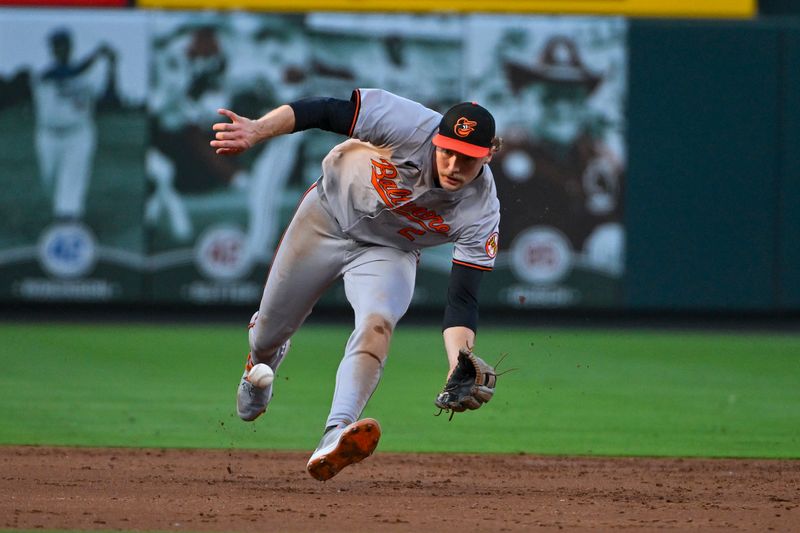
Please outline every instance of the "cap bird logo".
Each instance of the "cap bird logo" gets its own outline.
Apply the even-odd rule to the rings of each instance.
[[[470,120],[465,117],[460,117],[456,122],[454,129],[455,134],[460,137],[466,137],[470,135],[475,129],[477,122]]]

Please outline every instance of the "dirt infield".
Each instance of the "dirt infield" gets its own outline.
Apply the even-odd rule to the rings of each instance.
[[[259,451],[55,448],[45,447],[0,447],[0,528],[35,529],[267,532],[394,532],[575,530],[579,529],[800,531],[800,461],[570,458],[523,455],[429,455],[380,453],[323,484],[305,474],[306,453]]]

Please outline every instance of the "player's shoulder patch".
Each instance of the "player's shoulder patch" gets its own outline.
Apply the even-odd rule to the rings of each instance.
[[[493,232],[487,239],[485,243],[485,250],[488,256],[493,259],[496,257],[498,251],[499,241],[499,236],[498,232]]]

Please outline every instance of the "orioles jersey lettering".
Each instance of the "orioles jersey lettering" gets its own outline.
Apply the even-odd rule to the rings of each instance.
[[[397,168],[390,162],[383,157],[379,160],[371,159],[373,179],[377,177],[380,178],[395,179],[398,175]]]
[[[412,227],[407,227],[399,230],[398,231],[399,234],[406,238],[410,241],[414,241],[416,236],[421,236],[425,234],[425,232],[421,230],[416,229]]]
[[[373,185],[374,187],[381,197],[384,203],[388,206],[392,206],[401,204],[406,201],[408,197],[412,195],[412,191],[399,187],[395,181],[383,178],[375,179],[373,177]]]
[[[435,212],[419,206],[412,202],[409,202],[394,209],[394,211],[402,215],[426,230],[446,234],[451,227],[445,223],[442,217]]]
[[[386,206],[421,227],[422,231],[412,227],[401,228],[398,233],[411,241],[415,240],[415,236],[422,236],[428,231],[446,234],[451,228],[438,213],[409,201],[414,191],[400,187],[395,180],[399,175],[395,166],[383,157],[378,160],[370,159],[372,167],[371,180],[373,187],[379,195]]]

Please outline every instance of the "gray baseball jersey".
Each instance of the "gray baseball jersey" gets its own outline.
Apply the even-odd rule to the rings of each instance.
[[[486,164],[476,179],[458,191],[450,192],[436,186],[435,148],[431,142],[443,115],[417,103],[379,89],[358,89],[356,93],[357,109],[350,139],[335,147],[323,161],[323,174],[318,183],[318,191],[323,205],[338,222],[345,234],[356,241],[393,247],[409,251],[435,246],[450,242],[455,243],[453,262],[484,270],[492,270],[498,245],[499,205],[491,169]]]

